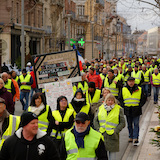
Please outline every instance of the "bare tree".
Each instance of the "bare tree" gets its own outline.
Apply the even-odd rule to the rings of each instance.
[[[152,2],[149,0],[135,0],[141,3],[145,3],[150,5],[158,9],[160,9],[160,0],[153,0]]]

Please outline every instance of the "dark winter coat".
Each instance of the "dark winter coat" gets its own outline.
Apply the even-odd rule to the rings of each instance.
[[[146,97],[143,92],[142,90],[141,97],[140,101],[139,106],[134,106],[134,105],[130,107],[125,106],[124,103],[122,92],[121,90],[121,94],[120,92],[118,99],[121,105],[124,109],[124,114],[127,116],[136,117],[142,114],[142,108],[146,101]],[[139,90],[138,87],[138,85],[134,85],[132,88],[127,85],[128,86],[126,86],[132,95],[133,92],[137,92],[135,91]]]
[[[7,91],[7,89],[3,87],[4,88],[0,89],[0,97],[4,99],[5,101],[7,111],[11,114],[14,114],[14,110],[15,110],[14,106],[13,97],[11,93]]]
[[[39,130],[38,131],[37,135],[34,137],[32,141],[28,141],[25,139],[24,138],[22,132],[22,128],[20,128],[20,129],[16,131],[14,135],[8,138],[4,143],[1,150],[0,155],[0,160],[60,160],[59,155],[57,151],[56,146],[51,140],[47,135],[46,137],[46,132]]]

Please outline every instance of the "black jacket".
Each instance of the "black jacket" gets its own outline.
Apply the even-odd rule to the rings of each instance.
[[[0,160],[60,160],[59,155],[56,148],[55,144],[52,142],[48,136],[46,136],[46,132],[45,132],[38,130],[38,132],[37,134],[32,141],[27,141],[27,140],[23,138],[22,132],[22,128],[20,128],[20,129],[16,131],[14,135],[10,137],[5,141],[0,153]]]
[[[142,113],[142,107],[145,103],[146,101],[146,97],[143,92],[142,90],[141,97],[140,101],[139,106],[134,106],[134,105],[130,107],[125,106],[124,103],[122,92],[122,90],[119,95],[118,99],[121,105],[122,108],[123,106],[124,110],[124,114],[127,116],[135,117],[141,115]],[[138,85],[134,85],[132,88],[127,85],[128,86],[126,86],[132,95],[133,92],[137,92],[135,91],[139,90],[138,87]]]

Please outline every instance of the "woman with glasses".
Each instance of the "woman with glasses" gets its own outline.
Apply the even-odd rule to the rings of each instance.
[[[30,112],[31,112],[35,113],[38,117],[38,125],[39,129],[41,129],[43,131],[47,132],[47,133],[49,136],[52,130],[53,121],[52,112],[50,106],[46,104],[45,98],[44,97],[42,93],[38,92],[39,93],[35,93],[32,98],[31,101],[30,105],[27,110]]]
[[[59,143],[61,139],[64,136],[65,132],[73,126],[74,121],[74,117],[73,115],[74,111],[73,109],[69,109],[68,106],[68,102],[66,97],[64,96],[60,96],[57,100],[57,109],[54,111],[52,111],[53,121],[53,126],[51,136],[57,139],[57,143],[59,139]]]

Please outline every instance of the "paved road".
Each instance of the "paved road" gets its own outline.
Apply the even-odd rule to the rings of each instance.
[[[135,160],[135,158],[133,159],[133,158],[136,154],[138,151],[138,146],[137,148],[132,145],[133,144],[128,144],[128,133],[127,124],[126,122],[126,126],[120,133],[120,152],[118,152],[116,156],[117,156],[117,160],[131,160]],[[143,134],[144,136],[146,129],[147,131],[147,123],[145,122],[148,122],[149,114],[149,110],[148,106],[151,105],[149,102],[153,103],[154,102],[149,99],[146,103],[144,107],[143,108],[143,114],[141,118],[140,125],[141,125],[140,130],[140,141],[143,141]],[[22,108],[20,101],[18,101],[17,103],[16,101],[15,110],[15,115],[21,115],[23,113]]]

